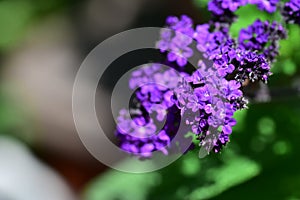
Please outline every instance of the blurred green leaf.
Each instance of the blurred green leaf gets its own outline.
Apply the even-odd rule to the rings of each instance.
[[[291,147],[289,143],[285,141],[277,141],[273,146],[273,150],[275,154],[279,155],[283,155],[288,153],[291,149]]]
[[[19,39],[21,35],[23,35],[26,29],[26,27],[29,23],[34,11],[33,4],[30,4],[26,1],[16,1],[12,0],[10,1],[0,1],[0,47],[1,49],[6,48],[13,44]]]
[[[197,175],[201,168],[201,163],[199,163],[199,158],[195,156],[193,155],[195,154],[189,154],[184,156],[186,156],[186,158],[182,160],[181,168],[182,174],[184,174],[186,176],[197,176]]]
[[[280,53],[281,57],[285,57],[290,58],[297,52],[300,50],[300,45],[299,47],[300,41],[300,28],[296,25],[288,25],[288,39],[280,41]]]
[[[274,15],[271,15],[265,12],[261,12],[260,9],[259,11],[255,5],[247,5],[240,8],[236,11],[236,15],[238,16],[236,23],[235,21],[230,28],[230,32],[233,37],[238,37],[239,31],[243,28],[245,28],[252,24],[255,20],[260,19],[264,21],[265,20],[272,20],[274,17]]]
[[[286,75],[290,75],[290,76],[295,74],[297,69],[296,70],[296,65],[292,60],[288,59],[283,62],[282,70]]]
[[[47,0],[43,1],[35,0],[2,0],[0,3],[0,50],[5,50],[16,44],[26,33],[30,25],[34,22],[42,19],[46,15],[55,11],[68,7],[72,6],[80,0]]]
[[[101,199],[112,200],[116,199],[123,200],[140,199],[138,200],[151,199],[189,199],[193,200],[200,199],[207,199],[218,195],[229,188],[251,179],[260,172],[260,168],[258,164],[244,157],[237,155],[229,150],[224,153],[222,159],[224,163],[220,162],[215,163],[214,157],[209,157],[200,160],[195,152],[184,155],[177,161],[173,164],[157,172],[142,174],[129,174],[112,170],[110,170],[103,175],[93,181],[88,187],[85,194],[86,200],[96,200]]]
[[[212,169],[207,172],[207,177],[214,183],[203,187],[201,187],[195,190],[189,195],[188,199],[194,200],[207,199],[216,196],[229,188],[244,182],[255,176],[259,174],[261,168],[255,162],[243,157],[234,156],[226,162],[224,166],[218,168]]]
[[[210,0],[193,0],[193,3],[197,6],[201,8],[206,7],[209,1]]]
[[[33,132],[34,126],[30,123],[32,119],[31,117],[24,106],[19,103],[11,94],[10,92],[9,92],[11,88],[7,88],[5,85],[1,85],[0,90],[0,134],[13,136],[16,137],[29,144],[32,144],[33,140],[34,140],[32,132]]]
[[[111,170],[102,176],[94,180],[87,189],[84,199],[89,200],[97,200],[101,199],[110,200],[133,200],[135,199],[142,200],[146,199],[146,196],[150,188],[159,182],[160,175],[157,173],[133,174]]]
[[[234,113],[234,119],[236,119],[237,123],[233,128],[233,132],[238,131],[242,131],[244,128],[246,122],[245,120],[247,115],[248,109],[243,109],[245,110],[239,110]]]
[[[258,129],[261,134],[265,136],[269,136],[275,133],[275,123],[273,119],[269,117],[265,117],[261,118],[258,122]]]

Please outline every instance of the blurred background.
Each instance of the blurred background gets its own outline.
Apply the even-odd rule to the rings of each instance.
[[[85,56],[100,42],[113,35],[132,28],[150,26],[163,27],[167,15],[188,14],[197,24],[207,22],[210,17],[206,7],[207,0],[85,0],[0,0],[0,160],[0,200],[31,200],[40,199],[71,200],[75,199],[94,200],[107,200],[194,199],[276,199],[293,200],[300,199],[300,95],[300,27],[289,25],[289,39],[281,42],[281,55],[272,70],[274,74],[271,78],[268,86],[259,89],[248,110],[237,112],[236,117],[238,123],[233,132],[230,143],[221,154],[212,154],[200,160],[196,151],[187,154],[166,168],[155,172],[143,174],[128,174],[109,169],[93,158],[84,147],[76,132],[72,115],[72,87],[76,73]],[[270,15],[258,11],[255,6],[247,6],[238,10],[239,18],[230,31],[236,37],[239,29],[252,23],[256,18],[265,19],[279,19],[277,14]],[[106,95],[103,90],[99,95]]]

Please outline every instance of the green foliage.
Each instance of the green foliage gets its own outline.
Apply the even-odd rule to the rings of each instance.
[[[0,116],[0,134],[4,134],[11,135],[20,139],[28,143],[31,143],[33,139],[32,136],[32,130],[33,126],[29,123],[30,121],[29,116],[27,115],[23,105],[18,104],[10,95],[9,91],[8,91],[2,87],[0,87],[0,111],[1,109]]]
[[[26,29],[26,27],[29,23],[33,14],[33,6],[29,4],[25,1],[0,1],[0,36],[1,34],[0,41],[0,48],[6,48],[16,41],[19,37],[23,35]]]
[[[193,0],[193,2],[197,7],[202,8],[206,7],[209,1],[210,0]]]
[[[258,129],[261,134],[267,136],[274,134],[275,130],[275,123],[272,119],[268,117],[263,117],[265,118],[261,118],[258,122]]]
[[[272,15],[265,12],[261,12],[261,11],[257,9],[256,5],[247,5],[240,8],[236,11],[236,14],[238,17],[237,21],[233,23],[233,24],[230,28],[230,32],[233,37],[238,37],[239,31],[243,28],[245,28],[252,24],[255,20],[260,19],[264,21],[265,20],[271,20],[275,18],[276,18],[276,14],[272,14]]]
[[[97,200],[101,199],[110,200],[131,200],[136,199],[141,200],[145,200],[149,189],[155,185],[159,181],[160,177],[158,173],[134,174],[132,174],[111,170],[105,174],[105,175],[94,180],[87,191],[86,195],[84,199],[91,200]]]
[[[2,0],[0,3],[0,51],[3,51],[9,49],[22,39],[22,38],[26,33],[30,25],[36,21],[41,19],[43,16],[58,10],[65,7],[65,5],[70,4],[74,4],[77,0],[73,1],[67,0],[48,0],[44,1],[34,0]]]
[[[245,119],[247,115],[248,109],[243,109],[245,110],[238,110],[238,111],[234,113],[234,120],[235,118],[238,123],[233,127],[233,132],[237,131],[241,131],[239,132],[243,131],[244,127],[246,122]]]
[[[211,156],[201,160],[196,156],[194,152],[185,155],[173,164],[158,172],[155,172],[143,174],[129,174],[112,170],[109,171],[104,175],[92,182],[86,192],[85,196],[87,200],[105,199],[109,200],[120,199],[118,200],[137,199],[141,200],[146,199],[188,199],[193,200],[210,198],[216,196],[222,192],[234,186],[250,179],[257,175],[259,173],[260,169],[259,165],[245,157],[239,156],[229,150],[229,151],[223,154],[228,159],[224,160]]]
[[[197,175],[201,168],[201,163],[198,162],[199,157],[193,156],[188,155],[185,159],[182,160],[181,167],[181,173],[186,176],[197,176]]]
[[[277,62],[276,62],[272,68],[272,72],[276,73],[282,73],[286,75],[291,76],[295,75],[297,71],[297,68],[299,68],[300,58],[300,29],[298,26],[294,25],[288,25],[288,39],[286,40],[281,40],[280,43],[280,55]]]
[[[280,43],[280,53],[281,57],[288,58],[294,58],[294,54],[298,51],[300,50],[300,45],[299,47],[300,41],[300,30],[298,26],[296,25],[288,25],[288,39],[286,40],[282,40]]]
[[[282,155],[286,154],[290,151],[291,147],[289,143],[285,141],[280,141],[276,142],[273,146],[273,150],[275,154]]]
[[[296,70],[296,68],[297,68],[295,63],[290,59],[287,59],[283,61],[283,65],[282,69],[283,73],[287,74],[285,75],[290,75],[290,76],[295,74]]]
[[[195,200],[202,199],[208,199],[212,197],[216,196],[220,194],[224,191],[236,185],[240,184],[253,177],[259,174],[260,168],[255,162],[245,158],[241,157],[233,156],[226,161],[224,165],[218,168],[214,168],[207,171],[207,177],[214,183],[203,187],[196,189],[191,193],[187,199]]]

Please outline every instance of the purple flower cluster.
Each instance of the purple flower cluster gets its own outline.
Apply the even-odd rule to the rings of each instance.
[[[211,0],[208,4],[208,10],[212,12],[215,15],[219,15],[217,16],[224,15],[227,11],[234,12],[239,8],[239,7],[247,4],[247,0]]]
[[[167,28],[170,28],[168,29],[162,29],[161,34],[161,40],[157,42],[157,46],[161,51],[162,52],[168,52],[167,56],[169,61],[172,62],[176,61],[176,62],[180,67],[184,67],[187,63],[188,58],[189,58],[193,55],[193,51],[192,50],[189,46],[192,42],[192,36],[194,31],[193,28],[193,24],[192,20],[188,17],[184,15],[179,19],[176,17],[172,16],[167,18]],[[174,35],[170,29],[174,30],[175,34]]]
[[[266,11],[270,13],[271,13],[275,12],[277,8],[277,4],[279,3],[279,0],[249,0],[249,4],[253,4],[257,5],[257,7],[261,10]]]
[[[234,20],[235,22],[236,17],[234,14],[234,13],[238,8],[247,4],[247,0],[211,0],[208,4],[208,10],[211,11],[212,15],[212,20],[215,21],[231,24]]]
[[[117,134],[121,142],[127,145],[121,145],[122,149],[136,155],[137,151],[129,151],[127,143],[130,138],[131,149],[134,144],[143,158],[151,156],[151,152],[157,150],[156,148],[148,148],[138,149],[145,143],[144,139],[134,137],[131,133],[137,134],[134,130],[136,129],[141,130],[137,126],[146,125],[153,122],[148,115],[155,116],[155,120],[162,121],[166,118],[169,109],[175,104],[191,129],[190,130],[197,135],[201,145],[209,151],[219,152],[222,147],[228,142],[231,131],[236,122],[233,118],[233,114],[236,110],[246,108],[248,103],[245,99],[240,89],[243,82],[248,79],[252,81],[261,80],[265,82],[270,74],[270,67],[263,55],[259,55],[254,52],[237,47],[236,41],[230,37],[228,28],[218,24],[214,25],[215,30],[211,32],[211,26],[207,24],[197,26],[195,31],[191,32],[193,26],[185,15],[180,19],[173,17],[169,17],[167,21],[168,26],[180,34],[184,32],[189,34],[188,38],[194,38],[197,44],[197,50],[203,53],[206,58],[212,61],[212,65],[208,68],[200,61],[199,69],[189,76],[185,72],[178,73],[173,69],[163,70],[162,66],[158,64],[147,65],[133,72],[130,80],[129,85],[132,90],[138,88],[135,93],[137,101],[137,108],[134,113],[132,121],[136,124],[130,123],[124,123],[132,127],[127,129],[129,135],[119,130]],[[173,45],[176,39],[181,39],[176,34],[172,37],[172,29],[163,29],[160,40],[157,44],[161,51],[167,53],[167,60],[174,61],[171,57],[172,53],[175,51]],[[170,122],[164,128],[165,135],[171,139],[174,132],[174,123]],[[153,129],[143,129],[146,135],[150,135],[151,140],[157,137],[152,135]],[[190,118],[190,116],[196,116],[187,114],[193,112],[201,113],[195,118]],[[226,80],[227,75],[233,75],[234,80]],[[183,44],[184,48],[191,48],[187,44]],[[183,81],[181,77],[185,77]]]
[[[294,23],[300,25],[300,0],[292,0],[284,4],[284,6],[282,10],[282,14],[284,18],[287,23]]]
[[[135,90],[135,109],[126,110],[126,109],[121,110],[117,122],[117,128],[116,135],[119,139],[121,149],[127,152],[138,156],[142,158],[151,157],[153,151],[161,150],[164,154],[168,154],[167,147],[169,146],[172,136],[176,129],[174,119],[170,118],[166,121],[166,126],[156,134],[156,122],[162,122],[167,116],[170,109],[174,104],[172,97],[174,93],[173,90],[176,88],[183,77],[187,76],[187,74],[182,72],[180,73],[173,69],[172,68],[164,69],[161,64],[146,64],[139,68],[139,69],[132,72],[129,84],[130,89]],[[149,115],[156,117],[153,119],[149,118]]]
[[[278,56],[279,52],[279,42],[281,39],[285,39],[287,36],[286,30],[284,29],[282,25],[277,22],[269,23],[271,22],[267,21],[256,20],[254,23],[247,28],[241,30],[239,36],[238,40],[239,44],[239,47],[247,50],[256,51],[262,54],[268,59],[272,62]]]
[[[159,64],[150,64],[143,66],[139,69],[132,72],[132,75],[129,81],[129,87],[133,90],[137,89],[135,93],[138,102],[141,106],[147,113],[156,115],[156,119],[159,121],[163,121],[165,118],[167,113],[167,109],[171,107],[174,103],[170,100],[173,93],[172,89],[176,88],[181,78],[187,75],[186,73],[179,73],[175,70],[171,68],[166,70]],[[144,113],[142,113],[143,115],[138,119],[142,120],[141,124],[146,123],[147,120],[143,120],[143,119]]]
[[[174,102],[181,111],[181,116],[186,118],[186,124],[190,126],[193,133],[195,133],[200,141],[200,145],[204,147],[208,152],[212,150],[215,152],[219,152],[222,147],[229,141],[229,136],[232,131],[232,127],[237,123],[233,117],[233,113],[238,109],[233,102],[237,99],[241,98],[243,94],[240,89],[241,84],[234,80],[227,81],[224,77],[219,75],[211,68],[207,68],[203,62],[199,62],[201,67],[190,76],[186,77],[174,91]],[[189,113],[197,113],[192,115]],[[190,116],[196,116],[191,118]],[[192,85],[192,90],[190,85]]]
[[[267,82],[269,76],[271,75],[269,63],[264,56],[251,51],[245,50],[238,48],[228,48],[225,46],[221,47],[219,53],[215,54],[211,56],[213,58],[214,62],[213,66],[217,71],[219,75],[224,77],[227,75],[233,74],[236,81],[242,83],[246,81],[247,79],[253,82],[260,80],[264,82]]]
[[[197,42],[197,49],[204,54],[204,55],[207,59],[216,54],[220,51],[220,47],[228,46],[226,47],[228,47],[233,45],[234,41],[230,38],[228,30],[228,28],[224,27],[219,27],[218,30],[212,32],[208,31],[210,30],[210,26],[207,24],[202,24],[204,25],[199,25],[197,26],[194,34],[194,38]]]
[[[237,72],[234,79],[242,83],[246,81],[247,79],[253,82],[256,81],[260,80],[264,82],[265,83],[267,83],[268,79],[268,77],[272,74],[270,71],[270,65],[269,63],[264,56],[251,51],[245,51],[238,49],[234,52],[233,51],[232,59],[233,57],[232,62],[236,66]]]
[[[242,45],[237,45],[235,41],[229,36],[228,29],[224,27],[217,31],[209,32],[209,25],[207,24],[197,26],[194,37],[197,41],[197,49],[201,52],[209,59],[213,61],[213,68],[217,71],[220,76],[224,77],[230,74],[234,74],[236,80],[242,83],[247,79],[251,80],[253,82],[257,80],[262,80],[263,82],[267,82],[269,76],[271,75],[269,62],[268,61],[264,54],[260,54],[256,53],[258,49],[252,48],[254,45],[245,47]],[[271,45],[264,51],[268,55],[274,55],[278,51],[271,51]],[[275,43],[278,42],[278,38],[276,41],[272,41],[271,43]],[[260,48],[266,46],[265,42]],[[272,36],[275,38],[280,36]],[[268,35],[267,38],[271,38]]]
[[[227,23],[230,24],[235,21],[236,17],[237,16],[233,13],[240,7],[248,4],[252,4],[257,5],[257,7],[261,10],[266,11],[270,13],[272,13],[276,11],[279,0],[210,0],[208,4],[208,10],[211,11],[212,15],[212,21],[217,22]]]
[[[120,111],[119,116],[117,120],[118,125],[117,126],[116,136],[120,139],[120,147],[125,151],[131,154],[144,158],[151,157],[153,151],[159,150],[165,154],[169,154],[166,148],[170,143],[170,137],[166,134],[165,130],[161,130],[157,135],[156,132],[156,126],[151,119],[146,125],[138,125],[135,121],[131,119],[129,112],[124,109]]]
[[[270,73],[271,64],[279,54],[279,41],[287,37],[286,31],[282,25],[277,22],[273,22],[257,20],[250,26],[241,30],[237,39],[230,36],[229,29],[235,18],[234,12],[240,7],[249,4],[256,4],[259,9],[271,13],[276,11],[278,0],[211,0],[208,5],[208,9],[212,12],[212,19],[209,23],[195,26],[190,18],[183,14],[180,18],[171,16],[166,19],[166,28],[161,29],[160,38],[156,45],[166,57],[167,61],[171,62],[178,71],[171,68],[166,69],[159,64],[152,64],[146,65],[133,72],[128,86],[134,91],[134,109],[124,110],[120,112],[116,134],[119,139],[121,148],[125,151],[143,158],[151,157],[153,151],[160,151],[167,155],[170,142],[176,134],[179,121],[175,114],[180,116],[199,140],[201,146],[210,151],[219,152],[229,141],[229,137],[236,122],[232,115],[238,110],[247,108],[248,101],[242,91],[245,83],[260,81],[267,83]],[[282,13],[287,22],[299,23],[299,0],[292,0],[285,4]],[[192,72],[186,67],[188,60],[197,52],[202,53],[207,62],[200,59],[197,68]],[[157,130],[156,122],[162,122],[166,120],[162,130]],[[194,48],[193,41],[196,47]]]

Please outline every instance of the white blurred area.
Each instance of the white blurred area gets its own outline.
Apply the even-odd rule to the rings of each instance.
[[[0,199],[3,200],[76,200],[77,198],[61,177],[57,173],[34,157],[23,144],[14,139],[1,136],[0,139],[0,188]]]

